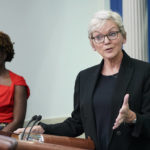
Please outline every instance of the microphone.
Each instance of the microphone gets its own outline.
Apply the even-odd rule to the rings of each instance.
[[[35,120],[30,129],[28,135],[26,139],[28,142],[29,137],[31,133],[31,131],[35,124],[42,119],[42,116],[40,115],[38,116],[37,116],[36,120]]]
[[[23,140],[24,135],[27,128],[30,124],[32,121],[36,120],[38,116],[36,115],[34,115],[28,123],[25,128],[21,136],[21,140]]]

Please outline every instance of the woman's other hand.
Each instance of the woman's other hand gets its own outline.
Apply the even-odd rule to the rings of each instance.
[[[31,133],[37,133],[42,134],[46,131],[39,125],[35,126],[34,126],[31,131]],[[24,128],[20,128],[14,131],[15,134],[19,134],[23,132],[24,132]],[[31,127],[28,127],[25,132],[28,133],[29,132]]]

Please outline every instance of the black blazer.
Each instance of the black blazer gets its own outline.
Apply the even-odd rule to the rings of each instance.
[[[123,51],[123,58],[117,79],[117,83],[112,98],[113,103],[112,104],[111,122],[110,127],[111,135],[109,145],[109,150],[150,150],[150,64],[148,63],[131,58]],[[74,137],[78,136],[84,132],[86,137],[90,136],[93,140],[95,144],[97,150],[101,149],[100,148],[100,141],[98,141],[97,136],[95,118],[93,104],[93,95],[95,87],[103,65],[103,59],[101,64],[87,69],[80,72],[77,77],[75,85],[74,100],[74,109],[71,116],[62,123],[54,124],[55,125],[49,124],[49,125],[42,123],[39,124],[44,128],[46,134],[51,134]],[[130,109],[136,113],[137,117],[137,121],[135,125],[123,123],[116,130],[112,130],[113,125],[120,109],[122,105],[123,100],[126,93],[129,93],[130,97],[129,98],[129,105]]]

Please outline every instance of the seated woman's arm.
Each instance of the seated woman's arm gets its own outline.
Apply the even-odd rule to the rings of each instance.
[[[17,129],[18,128],[22,127],[23,125],[26,113],[27,101],[27,90],[25,86],[17,86],[19,85],[15,86],[14,101],[13,116],[13,121],[10,123],[4,128],[3,127],[3,131],[13,131]]]

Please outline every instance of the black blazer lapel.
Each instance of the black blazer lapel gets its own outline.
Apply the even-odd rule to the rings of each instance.
[[[88,74],[89,77],[88,80],[86,87],[86,97],[84,102],[85,102],[84,104],[87,111],[86,112],[86,122],[88,125],[88,129],[90,126],[90,130],[89,128],[88,131],[89,135],[93,135],[94,139],[95,137],[94,141],[97,141],[95,144],[98,144],[97,138],[96,126],[95,117],[93,105],[93,95],[96,85],[98,79],[100,75],[101,69],[102,71],[103,63],[103,59],[101,63],[101,64],[96,67],[97,68],[91,71],[93,72],[89,73]]]
[[[113,133],[113,132],[112,128],[117,117],[120,109],[122,105],[124,98],[125,94],[129,93],[128,92],[128,86],[131,79],[132,78],[133,68],[131,61],[131,59],[123,50],[123,58],[120,68],[118,76],[118,79],[116,85],[114,94],[112,98],[112,108],[111,112],[112,110],[111,117],[111,124],[110,128],[111,134],[110,141]]]

